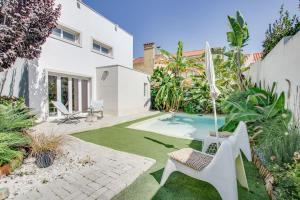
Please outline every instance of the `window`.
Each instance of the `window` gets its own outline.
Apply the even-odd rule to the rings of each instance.
[[[98,51],[100,52],[101,50],[101,46],[95,43],[93,43],[93,50]]]
[[[105,55],[110,56],[114,55],[112,53],[112,47],[109,46],[101,43],[95,40],[93,40],[92,50],[97,53],[98,53]]]
[[[76,36],[74,34],[64,31],[63,32],[63,38],[70,41],[75,42],[76,40]]]
[[[148,83],[144,83],[144,97],[147,97],[148,95]]]
[[[49,108],[49,116],[53,116],[57,115],[57,111],[55,107],[52,103],[52,101],[57,101],[57,77],[55,76],[50,76],[49,74],[48,79],[48,92]]]
[[[57,27],[52,30],[52,35],[56,37],[57,38],[70,42],[80,44],[80,33],[77,32],[67,28],[60,26]]]
[[[61,29],[57,28],[54,28],[52,32],[52,34],[58,37],[62,36],[61,35]]]

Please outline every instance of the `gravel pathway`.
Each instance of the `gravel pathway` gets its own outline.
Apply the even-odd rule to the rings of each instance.
[[[65,136],[67,141],[63,148],[62,156],[56,160],[52,166],[44,169],[40,169],[36,167],[33,159],[26,159],[22,166],[12,174],[0,180],[0,188],[7,187],[10,193],[9,199],[31,200],[36,199],[47,199],[51,200],[62,199],[66,200],[77,199],[110,199],[129,185],[140,175],[151,167],[156,162],[153,159],[118,151],[108,148],[83,141],[71,136]]]

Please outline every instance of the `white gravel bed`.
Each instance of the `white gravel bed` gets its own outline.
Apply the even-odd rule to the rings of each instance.
[[[33,190],[41,185],[46,184],[52,182],[57,179],[60,179],[70,173],[75,172],[84,168],[87,168],[93,165],[94,163],[88,155],[81,152],[80,153],[80,149],[76,150],[74,142],[66,141],[66,144],[62,148],[62,153],[55,159],[54,164],[47,168],[38,168],[35,164],[35,159],[31,157],[25,159],[23,163],[20,168],[15,170],[12,174],[0,178],[0,188],[8,188],[10,195],[8,199],[12,199],[18,196],[26,193]]]

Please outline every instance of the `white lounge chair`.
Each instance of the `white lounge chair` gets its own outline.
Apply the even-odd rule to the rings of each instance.
[[[89,108],[92,114],[95,113],[99,113],[99,112],[101,113],[101,117],[103,117],[104,103],[104,101],[103,100],[100,100],[96,101],[91,101],[90,108]]]
[[[166,165],[161,181],[161,186],[163,186],[171,173],[175,171],[179,171],[187,175],[197,179],[205,181],[213,185],[217,190],[221,196],[223,200],[238,200],[237,183],[237,179],[243,187],[248,188],[248,184],[240,151],[239,143],[242,137],[238,134],[234,134],[227,139],[223,141],[217,152],[214,156],[198,151],[188,148],[173,152],[169,154],[169,158]]]
[[[210,145],[218,142],[221,143],[225,140],[227,140],[230,136],[235,134],[239,134],[239,142],[238,144],[240,149],[246,157],[248,161],[251,161],[252,159],[251,154],[251,150],[250,146],[248,133],[246,124],[245,123],[241,121],[238,125],[238,126],[233,133],[225,132],[219,132],[219,138],[217,138],[215,132],[210,133],[210,135],[205,138],[203,142],[203,145],[202,152],[207,152],[208,149]]]
[[[69,121],[74,121],[74,119],[77,123],[78,122],[80,121],[78,115],[80,113],[79,111],[77,112],[70,113],[63,103],[58,101],[52,101],[53,105],[61,112],[64,117],[64,119],[60,120],[58,124],[65,123]]]

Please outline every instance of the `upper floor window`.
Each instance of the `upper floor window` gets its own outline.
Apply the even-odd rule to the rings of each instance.
[[[57,38],[70,42],[78,44],[80,44],[80,33],[77,32],[68,28],[66,28],[62,26],[59,26],[55,28],[52,31],[52,35],[56,37]]]
[[[93,40],[92,50],[97,53],[104,54],[102,55],[112,56],[113,54],[113,52],[112,47],[109,46],[95,40]]]

